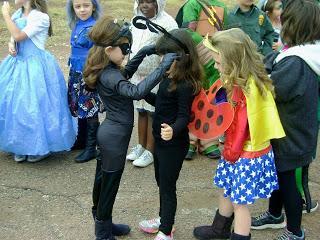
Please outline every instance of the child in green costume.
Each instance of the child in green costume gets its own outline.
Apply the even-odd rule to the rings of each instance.
[[[217,31],[223,30],[227,23],[227,9],[224,3],[216,0],[188,0],[180,9],[176,18],[179,27],[184,27],[189,28],[189,31],[194,41],[197,45],[198,53],[205,72],[206,80],[203,84],[203,89],[209,89],[212,85],[220,76],[218,72],[214,67],[214,61],[210,51],[202,45],[203,38],[207,35],[212,36],[213,33]],[[197,150],[203,154],[210,158],[220,158],[221,154],[219,148],[219,143],[218,139],[205,140],[201,140],[194,136],[193,134],[189,133],[190,143],[189,150],[185,158],[185,159],[190,160],[192,159]]]

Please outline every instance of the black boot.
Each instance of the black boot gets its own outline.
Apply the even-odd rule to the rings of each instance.
[[[219,210],[217,210],[215,215],[214,220],[211,226],[201,226],[194,228],[194,229],[193,233],[196,238],[201,240],[218,239],[229,239],[231,234],[231,227],[233,222],[234,216],[229,217],[225,217],[221,215],[220,216]]]
[[[129,234],[131,230],[129,226],[130,225],[122,224],[116,224],[112,223],[112,234],[115,236],[122,236],[127,235]],[[96,218],[97,208],[96,210],[93,206],[92,210],[92,214],[94,221]]]
[[[78,118],[78,131],[75,143],[74,144],[71,149],[72,150],[81,150],[85,148],[86,147],[87,129],[87,119],[82,119]]]
[[[95,222],[95,228],[96,240],[116,240],[116,239],[112,234],[112,220],[101,221],[96,219]]]
[[[229,239],[234,240],[250,240],[251,238],[251,234],[248,235],[250,236],[245,236],[237,234],[233,232],[231,235],[231,238]]]
[[[87,119],[87,137],[86,146],[85,150],[76,157],[75,161],[78,163],[83,163],[91,160],[96,158],[97,154],[96,146],[97,142],[97,132],[99,125],[99,123],[98,118],[90,118],[92,119]]]

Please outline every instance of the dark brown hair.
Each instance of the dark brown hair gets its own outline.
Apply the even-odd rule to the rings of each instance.
[[[281,4],[281,0],[267,0],[267,1],[264,7],[263,6],[263,11],[270,13],[273,11],[276,5],[276,3],[280,2]]]
[[[110,46],[113,41],[118,35],[122,25],[116,23],[111,17],[107,16],[103,16],[98,20],[89,33],[89,37],[95,44],[90,50],[87,58],[85,67],[83,73],[84,80],[87,85],[92,88],[96,88],[96,83],[100,74],[103,70],[109,63],[109,59],[105,52],[105,46]],[[118,44],[123,42],[125,38],[121,37],[113,44]]]
[[[318,4],[313,0],[291,0],[287,2],[287,3],[281,16],[282,29],[281,33],[281,37],[286,44],[291,47],[292,46],[301,45],[307,43],[313,43],[317,40],[320,40],[320,8]]]
[[[170,30],[170,34],[176,38],[187,47],[189,53],[187,54],[177,42],[165,35],[164,35],[157,41],[156,46],[156,50],[158,54],[163,55],[167,53],[178,53],[180,56],[176,63],[174,68],[170,74],[172,78],[169,90],[174,91],[177,87],[178,82],[186,82],[192,85],[195,95],[198,94],[201,89],[204,75],[202,67],[200,64],[198,54],[196,50],[195,45],[189,33],[184,29],[176,29],[171,31]]]
[[[48,31],[48,35],[51,36],[52,36],[53,32],[52,27],[52,23],[51,18],[48,13],[47,1],[45,0],[30,0],[30,3],[31,9],[34,9],[46,14],[48,14],[50,23]],[[24,11],[24,9],[22,6],[22,10]]]

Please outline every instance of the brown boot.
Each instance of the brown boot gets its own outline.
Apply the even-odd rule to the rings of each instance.
[[[225,217],[221,215],[220,216],[219,210],[217,210],[215,215],[214,220],[211,226],[201,226],[194,228],[194,229],[193,233],[196,238],[201,240],[220,239],[229,239],[231,235],[231,227],[233,222],[234,216],[229,217]]]

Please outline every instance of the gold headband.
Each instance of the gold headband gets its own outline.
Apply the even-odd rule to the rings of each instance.
[[[214,52],[219,54],[219,53],[218,49],[213,46],[210,41],[209,38],[208,34],[207,34],[203,41],[203,45],[207,48]]]

